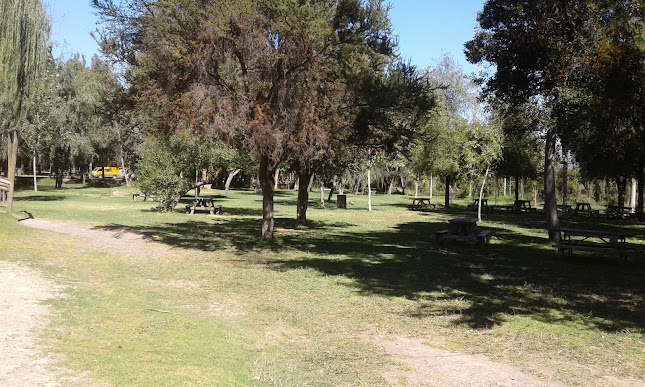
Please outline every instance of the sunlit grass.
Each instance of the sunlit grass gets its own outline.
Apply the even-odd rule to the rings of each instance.
[[[373,212],[367,212],[367,196],[348,195],[353,204],[346,210],[336,209],[333,201],[318,209],[318,193],[311,193],[308,227],[295,225],[295,192],[279,191],[276,197],[276,243],[260,241],[261,196],[249,191],[202,191],[214,195],[224,211],[223,216],[186,215],[181,205],[171,213],[149,211],[156,204],[131,200],[136,187],[89,188],[72,184],[58,191],[44,186],[40,192],[19,191],[15,205],[18,216],[88,224],[95,228],[147,234],[168,248],[155,256],[134,257],[123,252],[101,250],[82,238],[22,228],[9,217],[0,216],[2,257],[40,268],[65,287],[65,297],[52,302],[57,314],[47,334],[47,345],[64,356],[64,367],[90,372],[95,379],[119,385],[254,385],[384,385],[383,371],[395,366],[391,358],[364,338],[399,334],[417,337],[436,347],[470,353],[482,353],[540,375],[544,367],[553,371],[557,380],[575,384],[596,384],[598,379],[589,367],[614,377],[645,378],[643,284],[644,264],[638,256],[628,261],[579,253],[573,257],[559,257],[548,242],[540,215],[486,214],[480,227],[494,231],[491,245],[478,250],[459,244],[443,250],[436,245],[433,232],[447,227],[448,218],[475,215],[464,210],[467,199],[456,200],[455,209],[418,212],[406,210],[409,198],[399,195],[375,195]],[[627,228],[644,239],[643,225],[603,222],[602,227]]]

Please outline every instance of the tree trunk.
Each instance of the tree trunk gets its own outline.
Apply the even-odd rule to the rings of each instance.
[[[562,185],[563,183],[562,196],[562,204],[565,205],[567,204],[568,194],[568,156],[567,152],[563,152],[564,159],[563,162]]]
[[[556,141],[557,137],[554,129],[549,129],[546,134],[545,149],[544,187],[545,203],[544,213],[545,213],[549,238],[553,242],[559,242],[560,238],[559,227],[559,220],[557,210],[557,202],[555,180],[555,155]]]
[[[417,179],[415,182],[415,198],[419,197],[418,196],[418,193],[419,183]]]
[[[262,190],[263,202],[262,239],[267,240],[273,240],[274,226],[274,201],[273,203],[274,187],[275,167],[271,167],[269,158],[266,156],[260,156],[260,172],[259,177]]]
[[[306,225],[307,221],[306,214],[308,206],[308,198],[309,192],[305,184],[300,184],[298,187],[297,210],[297,221],[299,225]],[[304,182],[311,178],[307,172],[299,172],[298,175],[298,180]]]
[[[402,189],[402,194],[405,195],[406,185],[406,179],[402,174],[400,177]]]
[[[321,178],[320,186],[319,191],[320,189],[320,208],[324,208],[325,201],[324,198],[324,184]]]
[[[18,145],[18,141],[17,130],[15,129],[8,134],[8,168],[9,190],[7,194],[7,213],[11,215],[13,208],[13,200],[15,185],[15,176],[17,159]]]
[[[519,179],[520,181],[519,177],[516,176],[515,179],[515,199],[516,201],[519,200]]]
[[[333,194],[335,187],[336,189],[337,183],[337,177],[335,176],[332,182],[332,186],[330,189],[329,195],[328,196],[327,201],[331,201]]]
[[[224,194],[228,194],[232,180],[240,171],[241,173],[241,169],[237,169],[233,171],[231,171],[229,172],[225,185],[225,187]]]
[[[644,172],[642,162],[639,166],[637,173],[637,199],[636,212],[638,217],[641,221],[645,220],[644,205],[644,196],[645,198],[644,191]]]
[[[505,176],[503,179],[503,196],[506,196],[507,194],[507,179]]]
[[[616,182],[618,191],[618,206],[623,207],[625,206],[625,196],[626,192],[627,178],[618,176],[615,178]]]
[[[445,208],[449,208],[450,206],[450,180],[451,180],[449,176],[446,176],[445,181],[445,193],[444,202]]]
[[[255,177],[255,183],[254,192],[259,195],[262,182],[259,175]]]
[[[637,185],[637,181],[636,177],[631,179],[630,200],[629,205],[632,209],[632,213],[636,213],[636,205]]]
[[[313,174],[312,173],[309,182],[309,184],[307,186],[307,192],[311,192],[313,186],[314,180],[315,175]]]
[[[395,179],[393,177],[390,181],[387,192],[388,195],[391,195],[392,193],[393,192]]]
[[[38,192],[37,177],[36,178],[37,172],[37,157],[35,149],[33,152],[33,180],[34,192]]]
[[[468,196],[470,200],[471,199],[473,198],[472,192],[473,186],[472,180],[473,179],[469,180],[469,192]]]
[[[478,210],[478,221],[481,221],[481,211],[483,195],[484,188],[489,171],[490,167],[487,167],[485,174],[480,191],[479,195]]]
[[[277,190],[278,188],[278,182],[280,170],[278,167],[275,172],[274,181],[274,190]]]
[[[430,180],[430,193],[429,197],[430,195],[430,200],[432,200],[433,194],[433,187],[434,179],[433,181],[433,176],[431,173]]]
[[[368,162],[368,170],[367,181],[368,199],[368,211],[372,212],[371,189],[371,151],[370,153],[370,159]]]
[[[129,187],[131,186],[127,171],[125,165],[124,158],[125,157],[121,156],[121,160],[122,170],[125,178],[126,186]]]

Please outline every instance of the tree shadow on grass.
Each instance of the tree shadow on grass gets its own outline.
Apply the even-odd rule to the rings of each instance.
[[[453,316],[452,323],[480,329],[490,328],[502,324],[509,315],[524,315],[545,322],[557,324],[575,324],[584,329],[597,329],[615,332],[627,329],[640,330],[645,329],[645,310],[643,302],[645,266],[638,260],[628,261],[581,253],[571,257],[558,255],[546,238],[515,231],[512,227],[539,228],[541,217],[509,217],[503,219],[509,228],[502,224],[484,228],[493,231],[494,238],[492,244],[479,249],[457,244],[442,249],[435,243],[434,232],[447,227],[445,222],[432,221],[408,222],[380,232],[351,231],[349,222],[310,221],[308,227],[298,227],[292,218],[276,218],[277,241],[270,244],[259,239],[260,218],[229,218],[225,217],[195,218],[180,223],[133,227],[114,224],[100,228],[137,232],[174,247],[207,251],[231,249],[240,256],[250,251],[273,251],[281,254],[264,254],[260,260],[248,263],[262,265],[281,271],[302,268],[311,268],[325,275],[342,276],[349,280],[343,282],[366,294],[375,294],[416,300],[415,306],[404,312],[407,317]]]
[[[14,197],[15,202],[16,201],[41,201],[45,202],[50,201],[60,201],[68,199],[65,196],[61,195],[30,195],[28,196],[18,196]]]
[[[97,226],[96,229],[115,231],[127,231],[148,237],[156,241],[173,247],[185,249],[194,249],[204,251],[216,251],[226,248],[232,248],[239,254],[243,254],[249,251],[268,249],[278,252],[289,247],[284,245],[278,237],[277,242],[267,242],[260,239],[260,230],[261,220],[257,218],[228,218],[224,216],[207,217],[196,214],[186,221],[179,223],[169,223],[146,226],[127,226],[115,223],[103,226]],[[336,229],[340,230],[354,225],[344,222],[331,222],[309,221],[307,227],[299,227],[295,219],[289,218],[275,218],[276,233],[280,234],[282,230],[287,231],[301,231],[306,232],[313,231],[320,233]]]
[[[298,241],[299,235],[285,237],[285,245],[305,251],[331,255],[328,257],[312,257],[290,260],[274,260],[268,264],[279,270],[309,267],[327,275],[342,275],[350,278],[352,285],[367,294],[378,294],[417,300],[417,307],[406,315],[421,318],[436,315],[455,315],[454,324],[467,325],[473,328],[490,328],[500,324],[510,315],[526,315],[545,322],[581,324],[588,328],[615,331],[645,328],[645,313],[642,306],[643,292],[642,277],[645,271],[641,262],[624,263],[619,260],[586,254],[572,257],[561,257],[549,246],[547,241],[500,228],[490,228],[497,238],[492,245],[479,249],[457,244],[441,250],[434,241],[434,231],[445,228],[445,223],[403,223],[393,231],[364,234],[344,234],[308,236],[306,241]]]

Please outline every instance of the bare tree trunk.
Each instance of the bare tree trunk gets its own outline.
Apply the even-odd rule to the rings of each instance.
[[[310,192],[311,192],[313,186],[314,180],[315,175],[313,174],[312,173],[307,187],[307,191]]]
[[[405,195],[406,185],[406,180],[405,176],[401,175],[400,178],[402,189],[402,194]]]
[[[368,199],[368,211],[372,212],[371,189],[371,151],[370,153],[370,159],[368,162],[368,170],[367,181]]]
[[[229,172],[225,185],[225,187],[224,194],[228,194],[232,180],[237,174],[241,172],[241,169],[237,169],[233,171],[231,171]]]
[[[637,179],[632,177],[631,181],[630,200],[629,205],[632,209],[632,213],[636,213],[636,205],[637,185]]]
[[[388,195],[391,195],[393,191],[394,187],[394,183],[395,179],[393,177],[390,181],[387,192]]]
[[[487,167],[485,174],[480,191],[479,195],[478,212],[478,221],[481,221],[481,211],[483,195],[483,192],[486,181],[489,172],[489,168],[491,167]]]
[[[472,180],[473,179],[469,180],[469,192],[468,196],[471,200],[473,197],[472,193],[473,189],[473,184]]]
[[[9,190],[7,194],[7,213],[12,213],[13,207],[13,199],[15,187],[15,177],[17,157],[18,147],[18,141],[17,130],[15,129],[8,134],[8,168]]]
[[[298,224],[305,226],[307,222],[306,214],[308,205],[309,192],[305,184],[300,184],[298,187],[297,210],[297,220]],[[311,178],[307,172],[299,172],[298,175],[298,180],[304,182]]]
[[[503,196],[506,196],[507,194],[507,179],[505,176],[503,179]]]
[[[557,202],[555,182],[555,160],[556,134],[554,129],[549,129],[546,134],[545,155],[544,182],[545,208],[544,210],[546,218],[549,238],[552,242],[559,242],[560,238],[559,225],[559,220],[557,210]]]
[[[563,165],[562,182],[563,186],[562,193],[562,204],[565,205],[567,204],[568,194],[568,153],[564,151],[563,152],[563,158],[564,156]]]
[[[520,180],[519,177],[516,176],[515,179],[515,199],[516,201],[519,200],[519,185],[520,187],[519,180]]]
[[[121,163],[122,170],[125,176],[126,186],[130,187],[130,182],[129,180],[127,171],[125,167],[124,156],[123,143],[119,126],[116,122],[113,122],[117,132],[119,143],[119,147]]]
[[[337,176],[334,176],[334,178],[332,182],[332,186],[330,189],[329,195],[328,196],[327,201],[331,201],[333,194],[334,190],[336,189],[337,183]]]
[[[445,208],[449,208],[450,206],[450,186],[451,180],[449,176],[446,176],[445,181],[445,187],[444,204]]]
[[[623,207],[625,206],[625,198],[627,181],[626,177],[618,176],[615,178],[616,182],[618,191],[618,206]]]
[[[35,149],[33,152],[33,180],[34,192],[38,192],[38,188],[37,179],[36,174],[37,176],[37,157]]]
[[[266,156],[261,156],[260,159],[260,175],[259,173],[260,184],[262,188],[263,204],[262,236],[263,240],[273,240],[274,226],[275,223],[274,218],[274,188],[274,183],[275,171],[270,164],[270,159]]]
[[[415,182],[415,198],[419,197],[418,196],[418,193],[419,183],[417,179]]]
[[[640,221],[645,220],[644,205],[644,196],[645,198],[644,191],[644,176],[643,165],[644,164],[640,163],[638,168],[637,175],[637,201],[636,212]]]
[[[280,170],[278,167],[275,172],[274,181],[274,190],[277,190],[278,188],[278,182]]]
[[[324,208],[325,203],[324,194],[324,184],[322,178],[320,181],[320,208]]]
[[[431,173],[430,180],[430,200],[432,200],[433,194],[433,183],[434,183],[433,179],[433,175]]]

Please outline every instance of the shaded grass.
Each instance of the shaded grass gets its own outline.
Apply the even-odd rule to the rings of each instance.
[[[293,192],[282,191],[276,198],[276,241],[270,244],[259,240],[259,196],[249,192],[234,192],[215,201],[224,206],[224,216],[186,215],[179,211],[163,214],[146,211],[154,204],[131,201],[126,187],[106,189],[69,187],[65,190],[38,192],[41,196],[56,195],[65,199],[53,201],[18,200],[16,206],[38,218],[64,219],[92,224],[98,229],[129,231],[146,235],[174,249],[163,257],[132,261],[131,257],[80,250],[74,260],[62,253],[79,248],[73,244],[58,246],[60,257],[41,247],[32,249],[38,261],[83,279],[77,295],[56,305],[58,310],[70,312],[58,324],[71,330],[57,339],[71,345],[61,348],[77,369],[91,369],[95,375],[118,384],[165,384],[156,375],[174,375],[176,381],[193,384],[200,380],[221,380],[222,384],[253,383],[253,375],[266,383],[292,385],[384,384],[377,370],[391,366],[383,355],[355,337],[366,333],[389,332],[424,336],[431,344],[448,349],[480,353],[525,366],[537,360],[555,369],[559,379],[569,383],[594,384],[594,374],[580,369],[592,365],[611,375],[645,378],[643,283],[645,271],[641,254],[627,262],[590,254],[561,257],[549,246],[540,216],[528,214],[487,214],[481,228],[494,230],[493,244],[479,250],[459,245],[443,250],[434,242],[434,231],[445,228],[449,217],[472,216],[461,201],[453,209],[419,213],[403,209],[406,197],[377,195],[373,213],[365,212],[366,197],[351,197],[356,204],[348,210],[317,209],[312,199],[308,227],[299,227],[294,223]],[[643,225],[592,219],[571,219],[571,226],[628,230],[643,240]],[[154,370],[123,382],[124,367],[129,364]],[[104,336],[76,341],[74,336],[95,328],[106,332]],[[227,360],[217,349],[233,346],[241,351]],[[217,346],[193,349],[205,336]],[[209,353],[222,367],[209,374]],[[157,315],[146,308],[171,309],[175,315]],[[92,352],[105,353],[96,363],[85,358]],[[142,344],[124,351],[123,343],[132,341]],[[156,346],[157,342],[172,343],[172,348]],[[184,374],[199,375],[196,379],[183,379]],[[32,197],[26,190],[18,198]],[[213,304],[220,313],[212,315]]]

